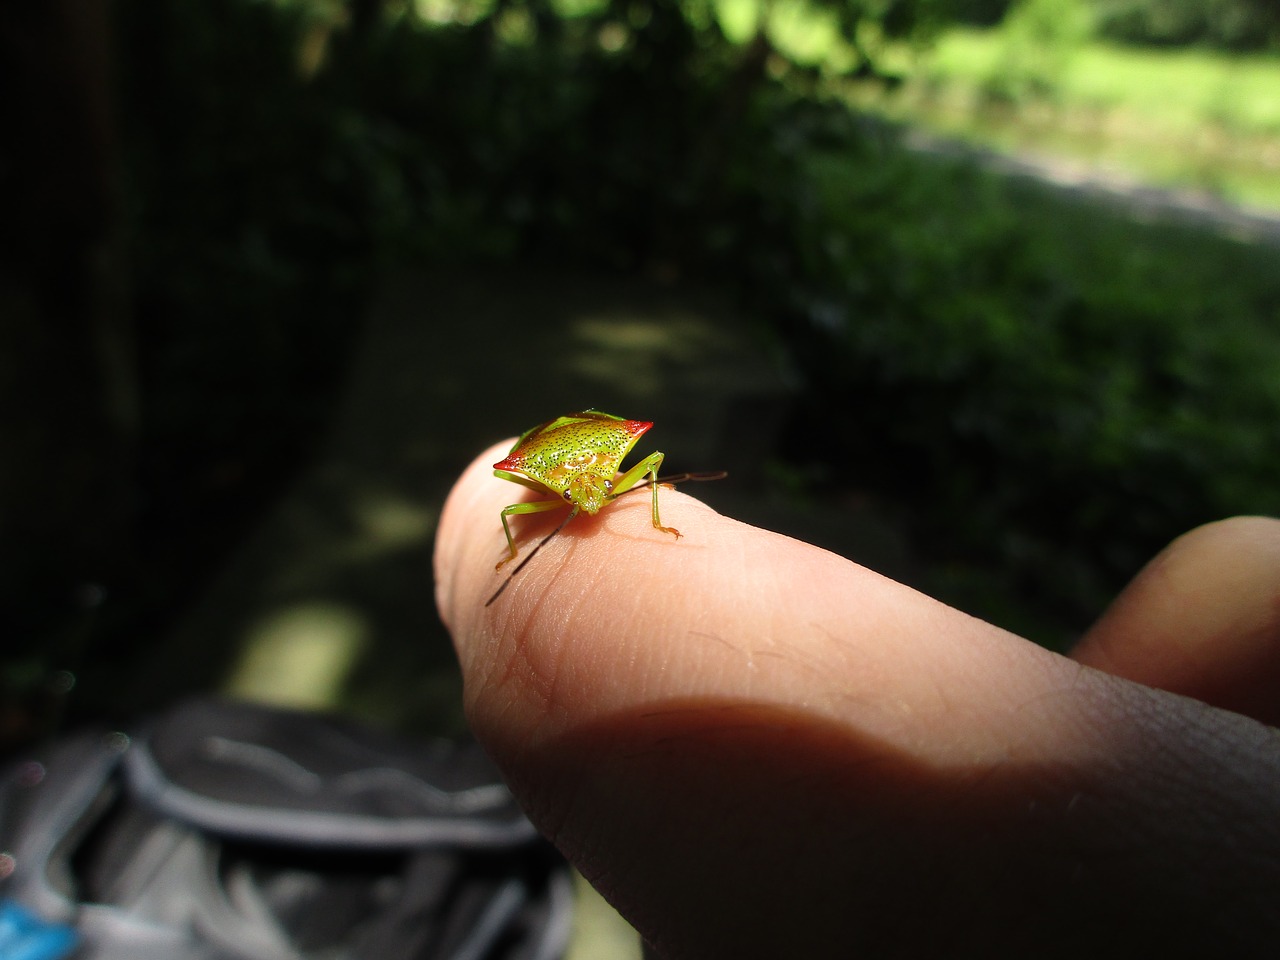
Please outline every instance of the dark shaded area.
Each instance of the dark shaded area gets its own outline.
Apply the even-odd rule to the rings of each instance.
[[[502,3],[473,22],[426,23],[400,3],[355,3],[340,17],[320,5],[132,0],[83,16],[65,2],[5,13],[0,29],[11,148],[0,169],[6,216],[0,270],[3,422],[3,742],[22,743],[52,726],[75,674],[72,714],[119,717],[223,681],[254,618],[322,599],[360,613],[369,640],[342,692],[347,706],[403,726],[438,727],[457,722],[450,650],[432,611],[429,581],[430,508],[480,445],[587,404],[649,419],[674,468],[733,470],[731,490],[705,496],[738,515],[813,539],[1049,644],[1066,643],[1149,554],[1186,527],[1233,512],[1280,512],[1272,459],[1280,416],[1280,346],[1268,324],[1280,303],[1274,251],[1099,209],[1027,183],[998,180],[961,159],[919,156],[902,148],[897,131],[850,113],[836,79],[785,63],[764,37],[735,48],[699,7],[668,0],[609,2],[580,17],[561,17],[545,4]],[[883,26],[901,35],[939,22],[939,4],[892,3]],[[409,513],[415,535],[379,533],[387,516]],[[269,517],[278,534],[269,546],[252,542]],[[684,301],[703,319],[691,324],[672,304]]]
[[[1247,51],[1276,50],[1280,45],[1280,8],[1268,0],[1217,0],[1209,4],[1202,0],[1108,0],[1095,5],[1098,17],[1098,27],[1102,35],[1117,41],[1154,46],[1200,45],[1231,51]]]
[[[109,93],[110,31],[106,8],[58,2],[7,9],[0,16],[0,83],[7,92],[2,115],[5,146],[0,156],[0,391],[6,410],[0,421],[0,625],[5,653],[0,681],[0,742],[27,737],[40,726],[24,708],[15,708],[12,694],[19,690],[30,697],[38,714],[47,711],[67,681],[49,670],[77,661],[102,590],[97,584],[108,566],[128,578],[138,563],[132,478],[138,431],[133,325],[127,306],[124,249],[121,236],[116,117]]]
[[[1080,0],[1072,5],[1086,10],[1100,36],[1116,42],[1153,47],[1198,46],[1235,52],[1273,50],[1280,46],[1280,10],[1270,0],[1101,0]],[[943,3],[946,18],[954,22],[983,26],[996,24],[1017,5],[1013,0],[951,0]]]
[[[538,785],[573,785],[576,806],[557,796],[525,796],[536,823],[589,872],[597,849],[609,850],[613,870],[592,879],[642,928],[661,951],[676,956],[759,957],[921,956],[936,952],[941,941],[951,957],[1019,955],[1032,943],[1038,955],[1074,959],[1135,930],[1149,931],[1149,948],[1168,956],[1226,948],[1244,955],[1258,952],[1276,928],[1254,859],[1241,856],[1206,870],[1221,839],[1200,828],[1205,818],[1238,826],[1268,823],[1263,794],[1230,760],[1208,751],[1199,758],[1213,787],[1192,810],[1169,798],[1169,786],[1186,777],[1185,756],[1170,757],[1146,730],[1117,730],[1111,755],[1031,761],[1010,758],[996,765],[928,764],[893,743],[818,720],[813,714],[724,699],[654,702],[639,710],[607,715],[533,748],[521,743],[507,769],[539,771]],[[751,923],[751,918],[804,916],[804,926]],[[929,922],[911,922],[925,911]]]

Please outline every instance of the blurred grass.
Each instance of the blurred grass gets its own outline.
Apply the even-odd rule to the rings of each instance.
[[[1009,41],[1001,30],[952,29],[940,36],[933,48],[913,54],[900,49],[894,62],[906,72],[907,82],[901,90],[886,97],[878,87],[854,90],[853,102],[899,121],[920,123],[935,131],[1007,151],[1030,150],[1089,162],[1161,185],[1208,191],[1234,203],[1280,211],[1280,58],[1264,55],[1231,55],[1200,49],[1136,49],[1089,41],[1067,51],[1060,68],[1042,77],[1039,95],[1012,99],[991,95],[1000,82]]]
[[[1053,92],[1065,104],[1096,109],[1132,111],[1164,129],[1185,133],[1209,123],[1220,123],[1239,135],[1280,135],[1280,58],[1259,54],[1229,54],[1201,49],[1127,48],[1100,42],[1088,42],[1072,52],[1073,60]],[[954,29],[944,33],[922,57],[918,71],[928,81],[977,90],[998,69],[1006,38],[999,31]]]
[[[1136,48],[1087,39],[1088,27],[1060,27],[1060,37],[1036,38],[1012,23],[989,29],[948,27],[926,44],[879,41],[871,44],[880,67],[906,82],[888,91],[879,81],[854,83],[845,90],[858,108],[900,122],[920,124],[934,132],[1007,152],[1032,151],[1081,161],[1159,185],[1205,191],[1238,204],[1280,211],[1280,56],[1261,54],[1231,54],[1199,48]],[[733,43],[747,44],[762,22],[773,46],[788,63],[817,67],[840,88],[839,73],[857,64],[856,54],[839,32],[833,10],[800,0],[714,0],[718,24]],[[1007,96],[1008,89],[1031,79],[1036,90]],[[1029,71],[1032,77],[1009,75]]]

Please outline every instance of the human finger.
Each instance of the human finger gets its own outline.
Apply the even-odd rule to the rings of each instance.
[[[661,490],[663,520],[685,534],[679,542],[653,529],[644,496],[620,499],[597,517],[576,519],[490,608],[483,603],[501,578],[492,567],[506,548],[496,514],[522,491],[491,476],[496,447],[470,466],[446,503],[436,544],[437,599],[459,653],[470,720],[536,823],[664,954],[736,957],[997,953],[1017,947],[1067,956],[1125,932],[1144,946],[1218,943],[1252,933],[1276,910],[1258,891],[1278,881],[1276,861],[1223,857],[1223,846],[1278,851],[1274,823],[1280,772],[1274,739],[1248,720],[1090,670],[817,548],[724,518],[682,494]],[[526,545],[556,522],[540,515],[517,530]]]
[[[1280,520],[1263,517],[1238,517],[1202,526],[1176,539],[1137,575],[1071,653],[1076,661],[1150,686],[1188,696],[1280,726]]]

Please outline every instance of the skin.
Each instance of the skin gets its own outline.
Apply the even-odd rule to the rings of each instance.
[[[664,492],[664,512],[686,535],[678,544],[654,531],[643,495],[567,527],[491,608],[484,608],[505,543],[494,514],[510,500],[511,486],[492,477],[496,446],[468,467],[444,506],[436,547],[437,602],[458,650],[470,722],[536,824],[666,958],[812,957],[1249,955],[1280,939],[1280,738],[1274,728],[1280,693],[1280,521],[1241,517],[1198,529],[1176,541],[1136,578],[1067,659],[818,548],[725,518],[680,492]],[[515,524],[520,538],[541,536],[555,521],[533,516]]]

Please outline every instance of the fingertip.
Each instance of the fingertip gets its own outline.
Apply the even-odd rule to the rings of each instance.
[[[510,447],[511,439],[488,447],[468,465],[448,495],[442,509],[433,552],[433,566],[436,600],[441,619],[457,639],[461,614],[472,606],[469,592],[473,577],[469,573],[479,562],[480,554],[491,540],[489,528],[500,523],[502,488],[512,486],[496,482],[492,467]]]
[[[1071,654],[1077,661],[1142,684],[1189,696],[1275,725],[1280,720],[1280,615],[1280,519],[1243,515],[1200,526],[1177,538],[1135,576]]]

